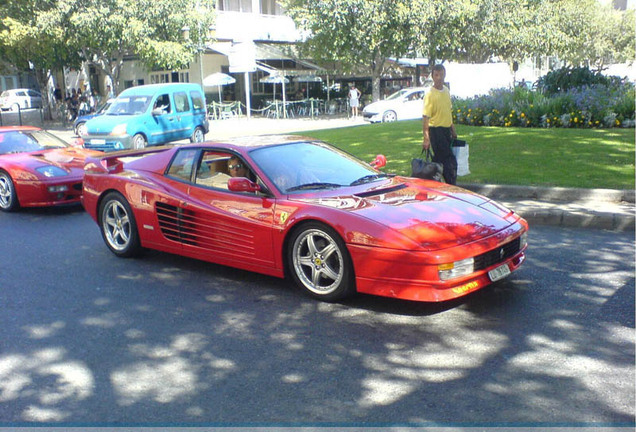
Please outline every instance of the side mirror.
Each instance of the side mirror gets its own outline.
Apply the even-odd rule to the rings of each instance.
[[[376,156],[375,160],[374,160],[369,164],[374,168],[381,168],[385,166],[386,166],[386,157],[381,154]]]
[[[228,180],[228,190],[235,192],[248,192],[253,193],[261,191],[261,187],[257,183],[253,182],[247,178],[243,177],[233,177]]]

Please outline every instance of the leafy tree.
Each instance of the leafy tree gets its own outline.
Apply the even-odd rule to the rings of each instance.
[[[308,35],[304,48],[316,62],[336,62],[343,72],[357,72],[368,73],[372,78],[373,99],[378,100],[380,92],[380,77],[388,71],[390,57],[400,57],[408,52],[413,45],[415,35],[410,26],[412,19],[411,0],[280,0],[288,13],[295,21],[298,27]]]
[[[46,84],[51,70],[59,70],[66,66],[79,66],[81,62],[79,53],[67,46],[68,35],[63,27],[56,28],[38,20],[38,15],[52,7],[54,1],[8,1],[4,6],[5,15],[0,21],[0,57],[4,59],[4,69],[13,68],[22,71],[33,70],[40,88],[46,92]]]
[[[172,70],[186,66],[192,59],[198,48],[207,38],[208,29],[214,20],[214,0],[9,0],[8,16],[2,22],[2,34],[8,38],[2,43],[4,52],[20,53],[21,58],[33,62],[37,61],[46,69],[48,62],[61,60],[64,65],[71,66],[79,60],[89,61],[110,78],[118,89],[121,67],[126,56],[135,55],[150,69],[158,68]],[[184,27],[189,27],[190,40],[184,39],[183,32]],[[37,52],[33,51],[33,40],[44,47]],[[55,52],[65,55],[56,57]],[[46,57],[54,59],[47,62]]]

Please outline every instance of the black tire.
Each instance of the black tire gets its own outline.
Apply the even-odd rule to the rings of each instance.
[[[205,139],[205,134],[203,128],[200,127],[196,127],[193,132],[190,138],[190,142],[195,143],[199,143],[204,141]]]
[[[133,136],[132,143],[132,148],[135,149],[144,149],[147,145],[147,141],[144,135],[139,133]]]
[[[7,212],[13,212],[19,210],[20,206],[16,191],[15,186],[12,179],[8,173],[4,171],[0,171],[0,210]]]
[[[75,128],[75,135],[79,137],[83,136],[82,135],[81,132],[86,129],[85,128],[86,122],[81,122],[77,124]]]
[[[397,115],[395,111],[389,110],[384,113],[382,117],[382,122],[393,122],[397,121]]]
[[[138,255],[141,251],[140,241],[137,227],[134,215],[130,206],[126,199],[119,192],[109,192],[101,202],[99,210],[99,224],[104,241],[111,251],[117,256],[126,258]]]
[[[353,268],[347,248],[340,236],[331,228],[319,222],[309,222],[301,225],[294,230],[290,237],[287,253],[287,261],[289,274],[298,287],[309,296],[327,302],[337,301],[355,293],[355,281]]]

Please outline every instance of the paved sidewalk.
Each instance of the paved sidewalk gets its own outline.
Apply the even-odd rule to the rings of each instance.
[[[459,177],[458,185],[472,190],[498,201],[522,215],[532,225],[545,225],[592,228],[619,231],[635,231],[635,207],[634,190],[621,191],[601,189],[551,188],[515,186],[464,184]],[[209,140],[220,140],[236,136],[284,133],[346,127],[353,127],[367,124],[362,118],[332,117],[326,118],[272,119],[256,117],[249,119],[244,117],[232,119],[211,121],[210,131],[205,138]],[[68,141],[75,138],[70,126],[47,125],[48,130]]]

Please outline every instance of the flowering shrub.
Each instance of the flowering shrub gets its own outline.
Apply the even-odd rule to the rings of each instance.
[[[584,128],[635,127],[634,117],[636,93],[632,83],[609,79],[607,84],[592,84],[574,88],[550,95],[522,87],[511,89],[494,89],[487,95],[464,99],[453,98],[453,117],[455,123],[478,126],[525,127],[559,127]]]

